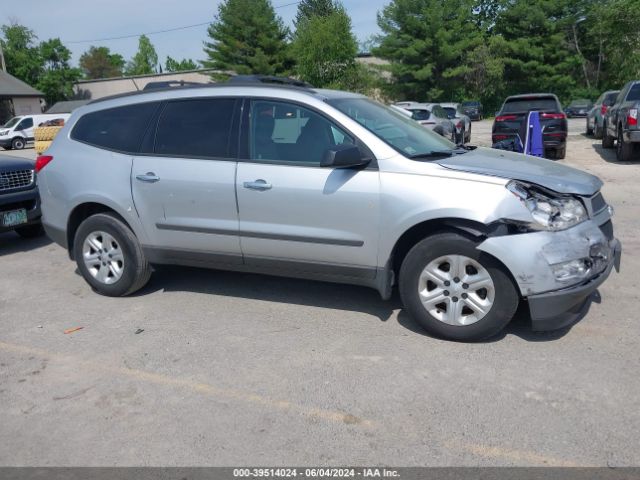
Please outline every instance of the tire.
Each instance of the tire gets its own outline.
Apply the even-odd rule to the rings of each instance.
[[[57,126],[50,126],[48,127],[38,127],[34,129],[34,133],[35,141],[49,141],[53,140],[58,133],[63,127]]]
[[[470,143],[471,141],[471,124],[470,124],[467,136],[466,143]]]
[[[52,142],[51,140],[46,141],[42,141],[36,140],[34,146],[36,155],[40,155],[41,154],[49,148]]]
[[[151,268],[135,235],[125,223],[115,215],[110,213],[101,213],[89,217],[82,222],[76,232],[74,240],[73,251],[79,270],[86,281],[97,293],[107,296],[117,297],[129,295],[143,287],[149,280],[151,273]],[[85,261],[84,252],[93,257],[91,262]],[[112,255],[108,260],[104,255]],[[87,240],[91,238],[91,245]]]
[[[19,227],[15,229],[16,233],[23,238],[33,238],[41,236],[44,234],[44,230],[41,224],[39,222],[38,224],[23,226],[25,227]]]
[[[558,148],[554,151],[554,159],[557,160],[561,160],[565,158],[566,156],[566,146],[562,146],[564,147]]]
[[[590,128],[589,121],[587,117],[586,124],[586,135],[588,136],[592,136],[593,134],[593,128]]]
[[[625,143],[622,132],[622,128],[621,125],[618,129],[618,136],[616,150],[616,157],[618,161],[625,162],[629,161],[633,158],[634,144],[632,143]]]
[[[24,138],[20,137],[16,137],[12,140],[11,147],[12,149],[16,150],[20,150],[24,148],[26,144],[26,142]]]
[[[614,137],[609,137],[606,123],[603,123],[602,132],[602,147],[606,149],[609,149],[614,147],[614,141],[615,141]]]
[[[466,139],[466,136],[465,129],[463,128],[458,136],[457,135],[456,142],[454,143],[464,144]]]
[[[443,232],[428,237],[419,242],[409,251],[402,264],[399,276],[399,290],[403,304],[408,313],[430,333],[441,338],[458,341],[479,341],[497,334],[509,323],[515,313],[519,303],[519,296],[515,286],[508,272],[496,259],[478,250],[475,242],[457,233]],[[456,277],[438,268],[437,278],[439,285],[427,279],[428,275],[423,275],[427,268],[431,269],[446,259],[464,259],[459,265],[469,265],[464,267],[465,277]],[[462,281],[466,278],[473,279],[475,275],[470,274],[469,267],[473,270],[477,265],[476,275],[483,275],[489,278],[490,287],[484,288],[484,300],[482,296],[482,289],[476,290]],[[425,293],[438,294],[436,299],[429,299],[430,305],[442,298],[443,302],[428,307],[423,304],[420,289]],[[481,314],[468,307],[475,301],[489,310]],[[447,319],[448,314],[455,316],[454,306],[461,309],[458,319]],[[441,315],[440,319],[433,315]]]
[[[602,131],[600,127],[598,125],[597,120],[594,120],[593,137],[596,139],[601,139],[602,137]]]

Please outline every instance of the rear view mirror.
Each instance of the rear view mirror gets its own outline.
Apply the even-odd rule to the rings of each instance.
[[[346,168],[366,165],[372,160],[369,158],[364,158],[359,148],[353,145],[338,145],[326,150],[320,164],[321,167],[342,168]]]

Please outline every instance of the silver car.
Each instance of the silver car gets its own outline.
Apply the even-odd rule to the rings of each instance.
[[[457,132],[455,123],[449,117],[447,113],[439,104],[431,103],[405,102],[397,102],[393,106],[404,109],[411,113],[411,118],[423,126],[448,139],[453,143],[457,143]]]
[[[491,149],[458,147],[401,114],[358,94],[308,88],[223,84],[201,88],[186,87],[101,99],[77,109],[36,166],[42,201],[43,223],[49,236],[68,251],[87,283],[99,294],[124,297],[147,284],[154,264],[178,264],[315,279],[369,286],[387,300],[397,285],[405,310],[432,334],[454,340],[480,340],[496,334],[508,324],[522,301],[530,313],[534,330],[555,329],[575,320],[590,296],[619,264],[621,248],[613,234],[612,211],[600,192],[602,182],[592,175],[554,162]]]

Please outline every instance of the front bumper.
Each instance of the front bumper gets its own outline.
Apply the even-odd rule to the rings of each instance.
[[[0,137],[0,147],[4,148],[11,147],[13,139],[7,136],[2,136],[4,137]]]
[[[41,214],[40,201],[37,188],[35,187],[30,189],[17,192],[0,194],[0,212],[2,212],[24,208],[27,210],[27,223],[19,226],[26,226],[36,224],[41,221]],[[15,230],[16,227],[8,227],[0,226],[0,233]]]
[[[621,243],[615,238],[611,243],[612,254],[606,269],[583,284],[565,289],[527,297],[532,323],[532,330],[537,331],[544,331],[558,329],[574,323],[583,313],[584,309],[592,294],[607,279],[614,267],[619,273],[621,258]]]

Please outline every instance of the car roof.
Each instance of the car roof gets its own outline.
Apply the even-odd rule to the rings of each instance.
[[[531,93],[529,94],[525,94],[513,95],[506,98],[505,102],[511,100],[529,99],[546,98],[553,98],[556,100],[558,100],[557,96],[552,93]]]
[[[288,91],[321,98],[325,100],[344,98],[364,98],[362,94],[328,89],[320,89],[290,85],[268,84],[251,82],[245,83],[239,82],[225,83],[227,82],[195,85],[186,85],[178,87],[157,88],[131,92],[99,98],[88,103],[91,106],[102,103],[108,103],[114,100],[131,99],[131,103],[136,103],[150,99],[154,101],[165,99],[189,97],[188,92],[198,92],[199,97],[204,92],[218,93],[222,90],[237,90],[239,96],[246,94],[255,95],[265,92],[272,94],[275,92],[284,93]]]
[[[459,105],[459,103],[453,102],[444,102],[439,104],[444,108],[457,108]]]

